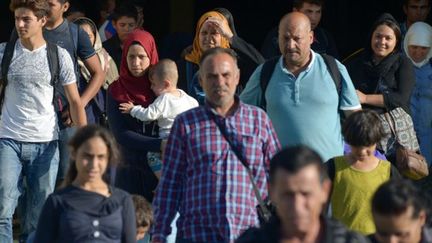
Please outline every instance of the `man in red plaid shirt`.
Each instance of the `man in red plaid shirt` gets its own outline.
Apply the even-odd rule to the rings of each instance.
[[[259,224],[256,209],[258,202],[247,170],[238,157],[242,157],[252,172],[253,179],[262,197],[266,198],[268,194],[267,185],[270,159],[279,150],[280,146],[272,125],[264,110],[242,103],[235,94],[240,74],[235,53],[231,49],[214,48],[205,52],[201,58],[199,74],[200,83],[206,95],[206,104],[179,115],[173,125],[165,152],[161,178],[154,203],[155,222],[152,232],[154,242],[164,242],[171,231],[170,224],[177,212],[181,215],[177,222],[177,242],[233,242],[245,229]]]

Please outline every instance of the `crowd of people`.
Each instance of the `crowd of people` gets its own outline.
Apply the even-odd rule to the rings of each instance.
[[[334,40],[330,33],[319,26],[324,4],[321,0],[293,0],[293,10],[282,17],[278,26],[268,33],[261,52],[237,35],[232,14],[226,8],[215,8],[203,14],[198,20],[193,41],[176,60],[159,59],[157,44],[152,35],[142,27],[144,16],[140,1],[129,0],[115,6],[115,1],[108,0],[106,21],[88,19],[67,0],[11,0],[10,9],[15,15],[15,28],[8,43],[0,43],[0,172],[0,242],[13,242],[13,219],[17,217],[20,228],[19,242],[37,243],[64,242],[178,242],[182,243],[215,242],[390,242],[424,243],[432,242],[431,208],[428,193],[400,167],[399,148],[405,146],[422,159],[421,163],[432,163],[432,27],[425,22],[431,7],[430,0],[405,0],[403,9],[407,20],[400,24],[389,13],[384,13],[372,24],[368,41],[363,48],[341,62]],[[414,144],[405,145],[395,133],[409,132],[410,127],[414,132]],[[393,125],[386,120],[390,114],[409,120],[401,132],[396,121]]]

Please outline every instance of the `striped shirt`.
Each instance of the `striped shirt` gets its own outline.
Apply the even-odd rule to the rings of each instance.
[[[245,104],[236,99],[239,105],[235,112],[231,116],[225,117],[219,116],[207,105],[190,110],[178,116],[175,121],[168,140],[160,182],[153,205],[155,216],[153,231],[153,240],[164,242],[171,230],[170,224],[176,213],[181,213],[177,223],[177,237],[199,242],[232,242],[244,231],[250,227],[259,225],[256,210],[257,200],[247,171],[230,147],[215,122],[226,128],[228,136],[235,146],[245,157],[263,198],[267,197],[267,185],[270,159],[279,150],[280,145],[270,120],[264,111],[256,107]]]

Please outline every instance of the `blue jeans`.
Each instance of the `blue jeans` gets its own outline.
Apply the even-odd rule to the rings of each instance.
[[[12,242],[12,217],[17,204],[18,199],[23,189],[23,180],[25,179],[26,189],[26,200],[22,204],[23,212],[21,222],[22,235],[25,236],[36,229],[38,218],[45,201],[49,194],[53,192],[58,168],[59,156],[57,140],[49,142],[37,143],[20,142],[12,139],[1,138],[0,141],[0,242]]]
[[[57,182],[59,183],[64,180],[69,167],[70,160],[69,159],[69,148],[68,143],[71,137],[75,134],[76,128],[74,127],[66,127],[68,128],[61,129],[59,132],[59,139],[58,143],[59,153],[60,158],[59,163],[57,177]]]

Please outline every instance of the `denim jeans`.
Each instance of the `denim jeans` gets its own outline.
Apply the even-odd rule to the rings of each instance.
[[[74,134],[77,128],[73,127],[66,127],[68,128],[61,129],[59,132],[59,139],[58,144],[60,160],[59,161],[58,171],[56,180],[59,183],[65,179],[66,174],[69,167],[70,160],[69,159],[69,150],[68,143],[70,139]]]
[[[18,199],[23,189],[23,181],[25,178],[26,190],[26,199],[23,203],[22,207],[24,211],[20,222],[23,236],[25,236],[36,229],[38,218],[45,201],[49,194],[53,192],[58,168],[59,156],[57,140],[49,142],[37,143],[20,142],[12,139],[0,138],[0,242],[4,243],[12,242],[12,217],[17,204]]]

